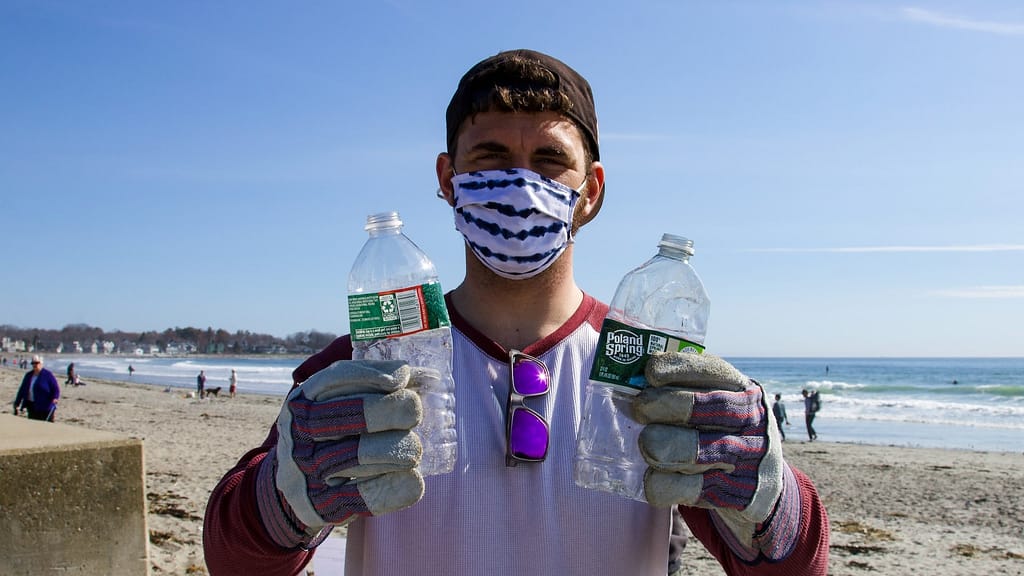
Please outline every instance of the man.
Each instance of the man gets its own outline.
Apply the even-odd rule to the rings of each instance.
[[[229,394],[231,398],[234,398],[236,394],[237,380],[237,376],[236,369],[232,369],[231,374],[229,380]]]
[[[813,427],[813,423],[819,404],[816,396],[818,392],[816,390],[812,393],[806,389],[802,389],[802,395],[804,400],[805,412],[805,423],[809,441],[813,441],[817,439],[816,431]]]
[[[197,398],[202,399],[205,393],[205,386],[206,380],[205,371],[201,370],[197,377]]]
[[[785,432],[783,428],[783,423],[789,425],[788,417],[786,412],[786,408],[781,399],[781,394],[776,393],[774,398],[775,400],[772,407],[773,412],[780,435],[783,441],[785,441]]]
[[[452,325],[458,459],[453,472],[423,479],[415,468],[419,444],[411,430],[422,407],[400,395],[413,377],[403,363],[336,362],[351,358],[351,340],[343,336],[294,371],[296,383],[264,445],[247,453],[213,491],[205,515],[204,547],[210,573],[298,574],[332,525],[347,524],[346,575],[609,574],[664,575],[669,565],[670,508],[677,507],[691,530],[732,575],[820,575],[828,569],[828,521],[811,481],[784,462],[761,388],[712,355],[669,355],[648,364],[647,379],[664,383],[665,397],[647,393],[634,409],[645,421],[658,422],[658,413],[683,422],[683,426],[647,425],[652,433],[646,494],[651,505],[575,486],[572,474],[581,401],[607,307],[580,290],[573,278],[574,237],[601,209],[605,180],[592,95],[588,83],[564,63],[533,51],[503,52],[476,65],[462,78],[447,110],[448,150],[437,157],[438,195],[453,208],[466,251],[466,279],[445,298]],[[528,403],[547,445],[540,457],[516,456],[512,415]],[[544,391],[524,397],[514,382],[522,355],[544,367]],[[671,386],[684,375],[706,394]],[[743,454],[731,463],[719,461],[716,453],[733,454],[737,445]],[[700,433],[702,416],[725,427]],[[681,434],[691,441],[658,442]]]
[[[14,414],[18,415],[21,409],[27,409],[29,419],[53,422],[55,413],[60,395],[60,388],[56,378],[50,370],[43,368],[43,357],[36,355],[31,358],[32,369],[26,373],[19,388],[14,401]]]

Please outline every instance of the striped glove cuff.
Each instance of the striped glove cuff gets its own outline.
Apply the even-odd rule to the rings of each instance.
[[[276,450],[271,450],[260,464],[256,484],[257,503],[261,520],[268,534],[273,542],[286,549],[312,549],[319,545],[331,532],[333,524],[319,529],[307,527],[296,517],[278,489],[275,482],[277,467]]]
[[[787,463],[783,468],[783,482],[781,494],[773,510],[766,520],[756,526],[753,536],[752,547],[748,547],[739,541],[717,510],[710,511],[711,517],[719,533],[733,552],[744,561],[751,562],[763,557],[770,561],[781,561],[788,557],[797,543],[800,527],[801,506],[799,486],[790,467]]]

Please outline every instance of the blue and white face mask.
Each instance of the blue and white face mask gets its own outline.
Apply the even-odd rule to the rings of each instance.
[[[528,279],[544,271],[561,255],[572,240],[572,216],[585,181],[575,190],[563,184],[526,169],[491,170],[458,174],[453,177],[455,225],[478,259],[497,275],[511,279]]]

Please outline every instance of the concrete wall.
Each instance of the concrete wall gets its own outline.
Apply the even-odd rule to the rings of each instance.
[[[141,441],[106,432],[94,431],[63,424],[38,422],[8,414],[0,416],[0,575],[60,574],[65,575],[147,575],[149,571],[143,448]]]

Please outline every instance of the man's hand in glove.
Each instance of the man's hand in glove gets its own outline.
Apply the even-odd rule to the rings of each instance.
[[[645,495],[651,505],[659,507],[678,505],[710,508],[714,523],[734,553],[745,560],[754,560],[762,554],[771,560],[782,560],[792,551],[800,521],[799,493],[795,478],[783,458],[778,431],[761,385],[745,376],[724,360],[710,354],[671,353],[652,356],[646,366],[647,387],[633,400],[634,418],[644,426],[639,439],[640,450],[649,466],[645,479]]]
[[[423,417],[418,395],[409,388],[425,370],[410,367],[403,361],[339,361],[318,372],[292,391],[285,401],[277,421],[278,444],[261,462],[257,483],[258,503],[262,521],[274,542],[288,548],[315,546],[326,533],[325,526],[340,525],[358,516],[376,516],[411,506],[422,498],[424,487],[422,476],[416,469],[422,455],[420,440],[411,430]]]

